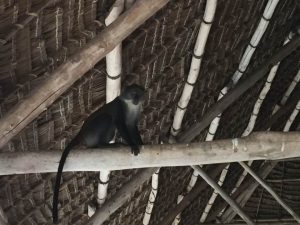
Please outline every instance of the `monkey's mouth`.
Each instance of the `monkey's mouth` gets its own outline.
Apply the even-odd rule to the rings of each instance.
[[[138,105],[140,101],[140,99],[138,98],[134,98],[133,100],[133,104],[136,105]]]

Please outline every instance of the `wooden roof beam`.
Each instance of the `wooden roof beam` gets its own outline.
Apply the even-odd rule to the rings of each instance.
[[[288,158],[299,157],[300,153],[298,149],[300,145],[300,132],[257,132],[243,138],[238,138],[187,144],[141,145],[141,153],[137,156],[130,155],[130,148],[126,147],[103,149],[87,149],[71,151],[65,166],[64,171],[98,171],[102,169],[115,170],[152,167],[198,165],[203,164],[226,163],[239,161],[260,160],[276,160]],[[61,151],[40,151],[36,152],[6,152],[0,153],[0,175],[37,173],[50,172],[56,172],[58,163],[61,156]]]
[[[1,148],[27,125],[31,122],[49,106],[77,80],[85,74],[89,70],[93,68],[95,64],[103,58],[115,47],[150,17],[165,5],[166,5],[169,0],[142,0],[136,2],[130,9],[123,14],[102,32],[76,53],[67,60],[64,64],[60,66],[46,79],[31,91],[31,93],[2,117],[0,121],[0,148]]]

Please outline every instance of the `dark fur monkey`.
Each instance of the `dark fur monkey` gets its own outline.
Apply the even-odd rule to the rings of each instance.
[[[77,136],[73,139],[71,141],[64,150],[61,157],[58,168],[55,185],[53,199],[53,222],[58,223],[58,197],[62,172],[67,157],[71,149],[75,146],[81,143],[90,148],[96,148],[108,146],[110,141],[112,140],[115,134],[115,130],[117,129],[121,136],[131,147],[131,151],[134,155],[138,155],[139,151],[139,145],[143,144],[141,137],[138,130],[137,126],[144,94],[144,88],[138,85],[135,84],[127,86],[119,96],[93,113],[87,118]]]

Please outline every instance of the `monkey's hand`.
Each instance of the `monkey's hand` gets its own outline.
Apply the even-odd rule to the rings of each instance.
[[[131,146],[131,153],[135,155],[136,157],[140,152],[139,146],[135,145],[133,146]]]

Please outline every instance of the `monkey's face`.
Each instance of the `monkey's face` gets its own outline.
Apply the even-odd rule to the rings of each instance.
[[[145,89],[139,85],[133,84],[134,85],[127,86],[122,94],[122,98],[127,101],[129,100],[130,101],[135,105],[141,104],[142,103],[144,99]]]

